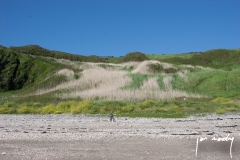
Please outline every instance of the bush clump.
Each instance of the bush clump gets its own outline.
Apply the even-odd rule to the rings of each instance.
[[[164,69],[162,65],[158,63],[151,63],[147,65],[148,67],[148,69],[150,73],[155,73],[153,74],[157,73],[161,73],[164,72]]]
[[[146,56],[146,55],[140,52],[132,52],[130,53],[129,53],[125,56],[121,58],[120,58],[118,62],[120,63],[134,61],[140,61],[149,60]]]
[[[6,102],[8,103],[4,103],[3,105],[0,105],[0,114],[13,114],[17,112],[17,109],[14,103],[10,102]]]
[[[42,114],[54,114],[57,110],[56,106],[54,104],[50,104],[42,108]]]
[[[93,106],[93,101],[91,100],[85,100],[83,101],[78,103],[78,104],[71,107],[71,113],[73,114],[77,114],[81,113],[86,114],[94,113]]]

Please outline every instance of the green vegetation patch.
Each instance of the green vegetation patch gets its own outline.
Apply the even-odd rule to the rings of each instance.
[[[123,57],[122,57],[117,61],[120,63],[134,61],[140,61],[149,60],[146,56],[146,55],[140,52],[133,52],[129,53]]]
[[[151,63],[147,65],[149,69],[148,69],[150,73],[156,74],[157,73],[176,73],[178,70],[174,68],[163,68],[163,66],[161,64],[157,63]]]
[[[230,99],[218,98],[213,100],[202,100],[190,99],[186,101],[177,100],[173,101],[160,101],[146,100],[141,102],[119,101],[110,101],[106,100],[98,101],[89,100],[77,101],[63,101],[56,103],[52,103],[46,104],[33,102],[15,103],[10,103],[8,102],[0,105],[0,114],[61,114],[65,113],[70,114],[108,114],[111,112],[118,116],[139,117],[152,117],[175,118],[186,117],[190,115],[201,114],[215,113],[220,114],[231,112],[240,112],[240,103]]]
[[[161,60],[159,61],[175,64],[181,65],[183,64],[197,66],[209,67],[217,69],[231,70],[233,69],[240,68],[240,62],[239,64],[240,57],[240,53],[239,49],[235,50],[223,49],[213,49],[215,50],[210,50],[203,52],[193,52],[182,54],[169,54],[163,55],[159,54],[153,55],[146,55],[149,59],[156,60]]]
[[[135,89],[140,88],[140,87],[143,83],[144,81],[148,79],[148,78],[152,76],[153,75],[145,74],[129,74],[129,75],[132,79],[132,81],[129,85],[124,87],[124,89]]]
[[[54,51],[48,50],[37,45],[29,45],[25,46],[15,47],[12,46],[8,49],[22,54],[26,54],[29,55],[33,57],[35,56],[39,56],[50,57],[58,59],[67,59],[73,61],[90,62],[106,62],[105,59],[99,57],[94,55],[89,56],[85,56],[73,54],[67,53],[66,52]]]
[[[240,76],[235,76],[240,74],[240,70],[225,71],[223,70],[215,70],[211,71],[202,71],[190,73],[186,74],[187,78],[187,81],[183,78],[176,74],[174,74],[172,82],[172,85],[174,89],[186,91],[189,93],[196,93],[202,95],[213,97],[227,97],[225,98],[232,97],[239,97],[240,95]]]

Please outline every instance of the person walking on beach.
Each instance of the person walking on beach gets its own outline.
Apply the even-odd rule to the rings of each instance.
[[[113,113],[111,111],[110,116],[110,122],[115,122],[115,119]]]

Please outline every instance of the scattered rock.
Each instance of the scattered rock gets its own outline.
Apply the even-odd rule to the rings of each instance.
[[[206,135],[213,135],[215,133],[213,132],[209,132],[211,133],[207,133]]]
[[[217,120],[224,120],[221,118],[218,118],[214,119],[205,119],[210,121]]]
[[[159,126],[155,126],[159,129],[165,129],[165,127]]]
[[[240,118],[226,118],[229,119],[240,119]]]
[[[228,126],[217,126],[215,127],[224,128],[233,127],[237,127],[239,125],[230,125]]]
[[[20,130],[16,129],[14,129],[13,132],[22,132]]]
[[[173,133],[170,135],[200,135],[200,133]]]
[[[195,121],[197,120],[177,120],[174,122],[190,122]]]

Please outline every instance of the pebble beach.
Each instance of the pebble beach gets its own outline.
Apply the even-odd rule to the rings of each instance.
[[[78,115],[60,114],[58,115],[0,115],[0,159],[6,160],[23,159],[34,159],[38,160],[43,159],[95,159],[158,159],[240,159],[240,145],[239,141],[240,133],[240,114],[234,114],[217,115],[213,114],[205,116],[193,116],[186,118],[139,118],[115,117],[116,122],[109,122],[109,115]],[[218,141],[212,138],[219,138]],[[199,141],[201,139],[205,141]]]

